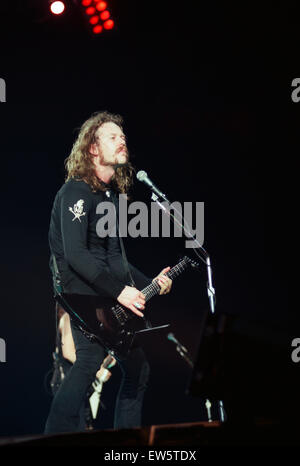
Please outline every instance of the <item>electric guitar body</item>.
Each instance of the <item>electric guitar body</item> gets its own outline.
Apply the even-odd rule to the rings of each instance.
[[[101,298],[101,306],[95,306],[95,300],[93,296],[65,294],[61,292],[56,292],[55,298],[64,309],[69,313],[71,318],[88,339],[97,341],[106,348],[109,353],[117,359],[122,360],[126,358],[131,347],[136,334],[160,329],[168,326],[169,324],[156,327],[152,327],[146,316],[143,318],[137,316],[130,310],[122,306],[113,299]],[[195,267],[199,266],[196,262],[185,256],[180,262],[169,270],[166,275],[173,280],[190,266]],[[142,290],[147,302],[154,296],[159,294],[160,288],[156,282],[153,282]]]

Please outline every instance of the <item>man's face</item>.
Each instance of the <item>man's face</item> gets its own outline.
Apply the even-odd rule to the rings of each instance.
[[[126,139],[124,134],[122,130],[119,126],[112,122],[107,122],[100,126],[97,130],[95,134],[96,138],[96,144],[97,155],[99,155],[101,165],[110,165],[126,163],[128,160],[128,153],[126,145]]]

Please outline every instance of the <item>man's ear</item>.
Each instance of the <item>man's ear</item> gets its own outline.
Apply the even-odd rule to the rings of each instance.
[[[90,153],[95,156],[98,156],[98,148],[97,144],[94,143],[90,145],[89,150]]]

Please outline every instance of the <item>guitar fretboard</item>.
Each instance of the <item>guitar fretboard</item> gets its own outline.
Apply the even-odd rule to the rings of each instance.
[[[178,276],[187,268],[188,264],[188,259],[184,258],[175,266],[168,272],[165,275],[169,277],[172,280]],[[154,281],[142,290],[142,292],[145,296],[146,298],[146,302],[154,296],[160,293],[160,287],[156,281]]]
[[[118,303],[112,310],[115,316],[121,325],[124,325],[127,321],[132,319],[132,318],[136,317],[132,312],[125,309]],[[165,275],[169,277],[172,281],[183,272],[188,266],[191,261],[188,257],[184,257],[178,264],[171,269]],[[146,302],[160,292],[160,287],[158,283],[154,281],[142,290],[142,292],[145,296]]]

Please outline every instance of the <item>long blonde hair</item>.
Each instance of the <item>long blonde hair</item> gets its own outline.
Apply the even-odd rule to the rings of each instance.
[[[66,177],[66,182],[72,178],[82,180],[89,184],[93,191],[103,190],[107,189],[95,174],[95,167],[92,160],[92,156],[90,152],[90,145],[96,142],[95,134],[98,128],[105,123],[112,122],[116,124],[123,130],[123,118],[119,115],[104,111],[94,113],[89,119],[84,122],[79,131],[78,137],[74,143],[70,155],[65,159]],[[113,187],[121,193],[127,193],[132,185],[134,168],[129,162],[127,164],[116,168],[115,173],[111,181]]]

